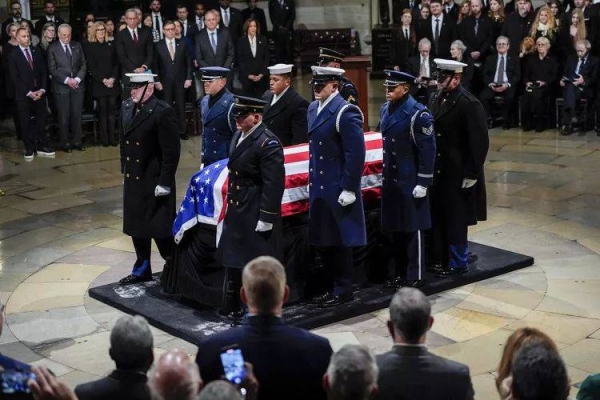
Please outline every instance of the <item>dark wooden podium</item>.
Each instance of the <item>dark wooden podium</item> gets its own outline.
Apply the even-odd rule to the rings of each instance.
[[[345,76],[355,84],[359,94],[358,103],[359,101],[360,108],[364,116],[364,127],[365,131],[369,131],[368,116],[368,73],[367,69],[371,66],[370,58],[366,56],[352,56],[343,58],[342,67],[345,71]]]

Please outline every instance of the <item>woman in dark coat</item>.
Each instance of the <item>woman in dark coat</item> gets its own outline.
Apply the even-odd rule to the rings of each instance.
[[[16,37],[17,32],[20,27],[20,23],[13,22],[6,27],[6,34],[11,38],[2,48],[2,53],[0,67],[2,72],[3,84],[3,101],[6,105],[9,114],[12,114],[15,126],[16,136],[19,141],[22,138],[20,125],[20,121],[16,113],[15,94],[15,87],[8,66],[9,55],[13,51],[18,48],[18,43]]]
[[[463,72],[461,76],[461,85],[470,92],[471,89],[471,82],[473,78],[474,72],[474,62],[472,58],[465,54],[467,48],[462,41],[456,39],[451,45],[450,52],[453,60],[467,64],[467,67],[463,69]]]
[[[269,75],[267,67],[269,66],[270,60],[268,46],[268,39],[260,34],[261,28],[257,20],[250,18],[243,25],[244,36],[239,39],[237,46],[237,55],[238,65],[240,66],[239,77],[242,84],[242,91],[244,95],[260,99],[269,86]],[[254,53],[251,49],[254,48]]]
[[[87,42],[84,47],[88,64],[88,72],[91,77],[92,83],[92,96],[97,102],[97,111],[101,130],[100,137],[102,145],[106,147],[110,145],[116,146],[118,142],[115,132],[116,116],[116,101],[119,94],[119,84],[117,80],[119,72],[115,51],[113,43],[106,41],[106,28],[104,22],[95,22]]]
[[[415,30],[412,23],[412,13],[410,9],[405,9],[402,11],[401,22],[401,26],[394,30],[392,36],[392,41],[390,49],[390,65],[393,66],[394,70],[407,70],[408,59],[416,54],[417,43]]]

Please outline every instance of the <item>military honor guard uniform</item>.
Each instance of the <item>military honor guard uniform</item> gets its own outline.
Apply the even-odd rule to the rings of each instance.
[[[293,64],[277,64],[272,66],[268,67],[270,75],[270,91],[266,92],[263,98],[267,103],[264,110],[263,117],[263,121],[268,128],[277,135],[284,147],[307,142],[307,110],[309,102],[302,97],[291,85]]]
[[[477,224],[478,208],[482,210],[487,206],[477,202],[478,186],[483,184],[482,172],[489,146],[489,142],[485,112],[479,100],[460,85],[460,76],[466,64],[451,60],[435,59],[438,70],[438,91],[431,97],[429,109],[433,113],[437,151],[431,197],[432,205],[432,236],[434,262],[430,270],[444,276],[467,272],[469,257],[467,237],[469,225]],[[481,190],[486,191],[482,185]]]
[[[150,261],[151,249],[151,242],[153,238],[161,255],[168,263],[172,254],[174,243],[172,232],[172,225],[176,215],[175,177],[180,155],[180,143],[176,116],[172,107],[154,96],[153,75],[148,73],[127,73],[130,80],[131,97],[123,102],[121,112],[121,167],[124,179],[123,232],[132,237],[137,259],[131,274],[120,281],[123,285],[152,280],[152,273]]]
[[[285,174],[283,148],[277,136],[262,123],[262,114],[265,102],[259,99],[235,96],[233,114],[241,129],[235,133],[229,148],[227,207],[224,223],[224,229],[217,249],[217,258],[226,270],[226,287],[222,310],[224,314],[239,310],[239,290],[241,286],[241,271],[248,262],[257,257],[267,255],[282,260],[282,253],[281,204],[285,183]]]
[[[380,113],[380,122],[383,144],[383,167],[381,207],[381,221],[383,230],[391,235],[391,242],[395,265],[395,275],[385,283],[386,287],[395,289],[405,286],[417,287],[422,285],[425,266],[425,239],[422,231],[431,228],[431,222],[428,189],[433,183],[433,174],[436,147],[432,117],[429,111],[409,94],[410,86],[415,80],[414,76],[399,71],[385,70],[386,77],[387,101],[382,107]]]
[[[344,54],[328,48],[320,47],[319,50],[318,66],[325,67],[341,68],[343,59],[345,58]],[[341,76],[339,84],[339,91],[343,99],[354,105],[359,105],[359,97],[357,89],[353,82],[344,76]]]
[[[204,167],[218,161],[227,158],[227,153],[233,136],[236,131],[236,127],[235,118],[232,112],[234,96],[227,88],[227,77],[230,72],[229,68],[217,67],[206,67],[200,69],[201,73],[201,81],[204,82],[204,88],[206,95],[200,100],[200,114],[203,126],[201,157],[201,162]]]
[[[324,267],[331,275],[334,289],[312,300],[321,307],[330,307],[352,300],[352,247],[366,245],[366,230],[361,188],[361,181],[365,158],[365,147],[363,127],[363,116],[359,108],[343,99],[338,90],[344,69],[312,66],[313,76],[311,82],[316,100],[311,103],[308,110],[309,164],[309,243],[317,248],[321,255]]]

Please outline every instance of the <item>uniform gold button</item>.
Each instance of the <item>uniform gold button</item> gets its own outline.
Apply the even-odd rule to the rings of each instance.
[[[396,141],[395,138],[392,138],[392,142],[395,142]]]
[[[395,151],[391,153],[393,154],[391,155],[394,155],[395,157],[396,153]]]
[[[126,144],[129,144],[129,141],[127,139]]]
[[[310,141],[309,139],[309,144],[313,143],[312,142],[312,138]]]
[[[235,172],[236,176],[240,175],[239,174],[238,171]]]
[[[125,175],[128,177],[130,177],[130,174]]]
[[[441,157],[441,154],[439,153],[436,154],[438,155],[436,156]]]
[[[129,161],[130,161],[130,157],[126,157],[126,160]]]
[[[324,186],[320,186],[320,189],[324,189]]]
[[[441,137],[441,134],[439,133],[438,132],[437,137]]]
[[[311,186],[314,184],[312,182],[308,184]]]
[[[393,169],[396,169],[396,165],[393,165]]]
[[[437,174],[441,174],[441,171],[437,170],[439,171],[436,171]]]
[[[141,144],[138,142],[136,142],[136,145],[139,146]]]

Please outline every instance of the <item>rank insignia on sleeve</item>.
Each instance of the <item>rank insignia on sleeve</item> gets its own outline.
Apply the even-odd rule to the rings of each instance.
[[[351,94],[347,99],[348,102],[352,103],[356,102],[356,100]]]
[[[431,135],[433,132],[433,126],[429,126],[431,127],[424,127],[422,128],[422,132],[426,135]]]
[[[274,138],[268,138],[262,143],[261,147],[265,148],[275,146],[281,146],[279,140]]]

